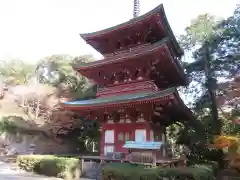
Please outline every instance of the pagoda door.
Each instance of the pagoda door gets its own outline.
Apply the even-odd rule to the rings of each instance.
[[[107,130],[105,131],[105,135],[104,150],[104,155],[107,155],[107,153],[113,153],[114,151],[114,130]]]

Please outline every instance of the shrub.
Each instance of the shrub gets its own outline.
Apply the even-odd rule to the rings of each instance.
[[[165,178],[174,179],[182,179],[201,180],[209,180],[213,179],[213,172],[208,169],[200,167],[190,167],[168,168],[147,168],[142,166],[130,165],[121,164],[123,165],[118,165],[115,163],[111,164],[109,164],[104,167],[102,171],[102,180],[110,180],[108,179],[120,180],[124,179],[125,180],[157,180]]]
[[[20,155],[22,156],[18,156],[17,161],[18,166],[22,169],[27,171],[31,171],[48,176],[52,176],[60,178],[62,178],[70,180],[81,177],[80,176],[80,163],[79,159],[75,158],[71,158],[59,157],[52,155]]]
[[[218,163],[216,162],[207,162],[209,163],[205,163],[192,165],[190,167],[198,168],[203,169],[204,169],[210,174],[211,172],[213,176],[216,176],[219,170]]]
[[[13,122],[9,121],[7,117],[1,117],[0,120],[0,133],[6,132],[11,133],[17,133],[15,132],[19,129],[18,128]]]
[[[42,159],[47,158],[53,158],[53,156],[48,156],[32,155],[20,155],[22,156],[18,156],[17,159],[17,163],[20,168],[27,171],[34,171],[34,167],[35,168],[37,164],[39,164]]]

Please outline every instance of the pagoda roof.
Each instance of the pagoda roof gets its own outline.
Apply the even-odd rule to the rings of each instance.
[[[128,61],[140,56],[145,55],[151,54],[152,52],[160,49],[165,47],[166,49],[167,47],[169,42],[169,38],[165,38],[160,41],[156,43],[147,45],[146,46],[142,46],[139,48],[135,48],[123,51],[116,54],[112,54],[112,56],[105,57],[104,59],[91,62],[83,64],[75,65],[75,67],[74,68],[81,71],[81,70],[85,70],[90,69],[94,67],[98,67],[109,64],[118,63],[128,60]]]
[[[87,75],[83,72],[86,70],[88,70],[97,67],[104,67],[105,65],[114,64],[118,64],[123,62],[127,60],[128,62],[135,59],[140,57],[143,56],[151,55],[153,53],[159,50],[167,50],[169,54],[170,52],[170,51],[168,47],[170,41],[169,38],[166,37],[160,41],[153,44],[150,44],[140,48],[130,49],[121,53],[104,58],[104,59],[91,62],[77,65],[73,65],[75,66],[73,68],[81,72],[82,75],[86,76]],[[173,58],[173,63],[175,63],[177,67],[180,71],[183,75],[184,73],[183,68],[181,64],[181,60],[178,60]],[[148,61],[148,57],[144,60]]]
[[[178,43],[174,35],[167,19],[166,14],[162,3],[160,5],[148,12],[142,15],[132,19],[126,22],[119,24],[115,26],[98,31],[90,33],[84,33],[79,35],[90,45],[101,53],[105,53],[99,50],[99,46],[100,46],[97,42],[96,44],[96,40],[99,39],[103,38],[103,36],[107,36],[113,33],[126,30],[138,25],[143,21],[147,21],[152,19],[152,17],[159,16],[161,17],[161,22],[163,26],[162,28],[167,35],[167,36],[171,38],[174,48],[180,56],[184,54],[183,50],[182,49]]]
[[[146,67],[150,65],[152,61],[159,59],[158,64],[162,64],[158,67],[158,71],[162,71],[159,69],[163,68],[164,63],[169,63],[172,70],[176,76],[175,80],[181,83],[177,84],[183,85],[187,84],[187,80],[184,74],[184,69],[183,71],[182,63],[180,59],[174,58],[171,55],[171,49],[169,46],[170,41],[168,36],[160,41],[153,44],[150,44],[145,46],[137,47],[133,49],[125,50],[124,52],[116,54],[109,56],[104,59],[84,64],[74,65],[73,68],[79,72],[84,76],[98,84],[105,84],[106,80],[101,76],[98,75],[100,71],[106,71],[107,69],[111,70],[110,72],[118,71],[119,68],[126,66],[130,67],[135,64]]]
[[[106,108],[110,109],[114,109],[124,107],[131,107],[132,105],[137,106],[141,106],[145,104],[146,103],[161,103],[165,104],[173,99],[175,102],[172,107],[171,112],[169,112],[172,119],[174,121],[182,120],[197,128],[201,125],[196,119],[189,108],[186,106],[180,97],[176,88],[174,87],[168,89],[156,92],[143,93],[143,92],[129,94],[119,95],[115,96],[101,97],[94,99],[79,101],[75,101],[67,102],[63,103],[64,108],[78,111],[81,113],[92,111],[100,112],[98,111],[101,110],[105,110]]]
[[[177,92],[176,88],[170,88],[165,90],[156,92],[147,92],[149,93],[143,92],[127,94],[122,95],[105,97],[101,97],[94,99],[80,101],[76,101],[66,102],[63,104],[65,107],[70,107],[68,108],[74,107],[72,108],[76,107],[79,109],[90,109],[97,108],[100,106],[105,106],[103,107],[111,106],[111,107],[116,104],[119,106],[121,105],[125,105],[129,103],[133,103],[140,104],[144,101],[150,101],[170,96]]]

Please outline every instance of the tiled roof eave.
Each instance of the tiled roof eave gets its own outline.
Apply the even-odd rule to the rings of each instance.
[[[63,104],[64,107],[70,109],[77,109],[81,110],[88,109],[93,109],[104,108],[108,107],[113,108],[123,106],[129,106],[143,104],[148,103],[152,103],[160,101],[164,101],[173,98],[175,90],[175,88],[171,88],[169,89],[155,93],[150,94],[149,96],[147,95],[144,97],[137,98],[133,99],[126,99],[113,101],[109,100],[109,102],[101,102],[101,98],[97,98],[95,103],[88,104],[86,100],[86,103],[77,104],[77,101],[74,105],[73,103],[71,104],[67,103]],[[98,100],[99,102],[96,101]],[[84,102],[83,100],[82,102]]]
[[[97,67],[99,67],[110,64],[119,63],[123,61],[128,60],[134,59],[138,57],[152,53],[161,49],[167,46],[168,46],[169,38],[166,37],[160,41],[154,44],[148,46],[148,47],[141,49],[140,50],[133,53],[130,52],[125,55],[126,56],[118,57],[114,58],[114,55],[113,57],[100,60],[84,64],[79,65],[75,65],[73,68],[79,71],[81,71],[91,69]]]
[[[180,94],[176,91],[174,94],[174,95],[178,102],[179,103],[179,107],[181,108],[183,112],[185,112],[187,117],[192,120],[196,120],[196,118],[193,114],[191,110],[188,108],[179,95]]]
[[[175,37],[173,32],[171,28],[167,18],[166,15],[164,8],[161,8],[160,11],[160,13],[163,19],[163,25],[165,26],[163,26],[165,30],[168,34],[168,35],[172,42],[174,47],[176,50],[180,58],[184,53],[183,49],[182,49],[177,41],[176,37]]]
[[[79,35],[86,41],[92,39],[96,37],[98,37],[111,32],[118,30],[122,28],[124,28],[133,24],[135,24],[142,21],[142,20],[150,18],[153,15],[159,13],[161,13],[163,8],[163,4],[160,4],[160,5],[148,12],[147,13],[140,16],[132,19],[126,22],[119,24],[115,26],[98,31],[90,33],[84,33]]]
[[[122,28],[129,27],[127,26],[132,26],[146,19],[150,19],[153,16],[159,14],[162,18],[163,27],[165,31],[171,39],[173,45],[177,52],[179,57],[181,57],[184,53],[183,49],[181,48],[176,39],[171,28],[167,19],[166,14],[164,9],[163,4],[161,4],[155,8],[147,13],[143,15],[136,18],[130,20],[121,24],[108,28],[98,31],[90,33],[84,33],[79,35],[87,42],[99,37],[115,31],[119,31]]]
[[[67,108],[75,108],[83,110],[88,109],[94,109],[105,108],[109,108],[124,107],[122,106],[126,107],[136,105],[144,104],[148,104],[161,101],[165,101],[171,99],[171,96],[169,95],[165,97],[153,98],[145,100],[137,100],[133,101],[119,102],[106,103],[90,105],[63,105]]]

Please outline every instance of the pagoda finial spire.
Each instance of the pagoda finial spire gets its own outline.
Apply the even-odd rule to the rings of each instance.
[[[133,18],[135,18],[139,16],[140,12],[140,0],[134,0],[133,14]]]

